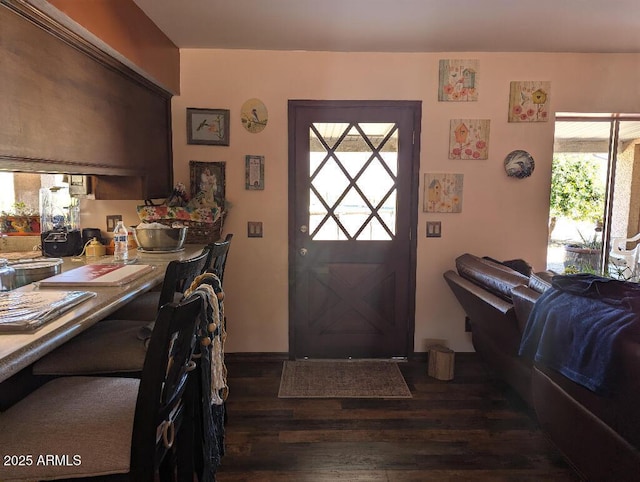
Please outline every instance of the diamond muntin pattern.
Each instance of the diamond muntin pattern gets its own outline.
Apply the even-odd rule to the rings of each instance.
[[[395,232],[397,177],[397,125],[368,123],[364,124],[315,124],[311,126],[310,133],[311,150],[310,155],[311,188],[310,197],[310,237],[315,240],[386,240],[393,239]]]

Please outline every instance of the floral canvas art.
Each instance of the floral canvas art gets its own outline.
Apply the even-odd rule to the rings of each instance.
[[[452,213],[460,213],[462,210],[463,174],[454,174],[426,173],[424,179],[423,212],[429,212]]]
[[[444,101],[461,102],[478,100],[478,60],[448,60],[444,59],[439,61],[439,78],[438,101]]]
[[[450,121],[449,159],[472,159],[483,160],[488,158],[489,139],[490,129],[490,120],[486,119],[456,119]]]
[[[548,117],[550,82],[546,81],[513,81],[510,85],[510,94],[508,122],[546,122]]]

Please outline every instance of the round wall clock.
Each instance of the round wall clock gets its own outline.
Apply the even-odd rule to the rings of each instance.
[[[522,150],[514,150],[505,157],[504,166],[507,175],[511,177],[521,178],[525,178],[530,176],[534,170],[535,164],[533,157],[526,151]]]
[[[241,111],[241,121],[246,130],[252,133],[257,133],[262,131],[266,127],[268,120],[268,114],[267,109],[263,102],[255,98],[247,100],[242,106]]]

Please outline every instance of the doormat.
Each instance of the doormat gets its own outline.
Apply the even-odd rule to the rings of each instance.
[[[401,373],[397,363],[383,360],[378,361],[340,360],[335,361],[319,360],[307,360],[303,361],[285,361],[283,368],[278,398],[387,398],[392,399],[413,397]]]

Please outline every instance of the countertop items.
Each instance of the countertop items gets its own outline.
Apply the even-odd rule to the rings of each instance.
[[[34,331],[42,325],[56,318],[79,303],[95,296],[94,292],[80,291],[63,291],[35,290],[28,292],[15,291],[0,293],[0,332],[27,332]]]
[[[153,254],[137,253],[139,265],[148,265],[156,267],[129,282],[119,286],[96,286],[86,287],[87,291],[95,292],[96,296],[76,305],[56,318],[48,322],[32,333],[0,333],[0,381],[5,380],[104,318],[136,297],[162,282],[166,268],[169,262],[175,259],[187,259],[202,252],[202,245],[186,245],[184,251],[164,254]],[[96,262],[95,258],[63,258],[63,273]],[[13,291],[30,293],[38,290],[42,292],[60,291],[60,288],[48,288],[32,283]],[[112,257],[99,258],[99,263],[109,262]]]
[[[155,266],[144,264],[102,263],[94,263],[85,265],[45,279],[38,283],[40,287],[78,286],[121,286],[134,280],[154,269]]]

